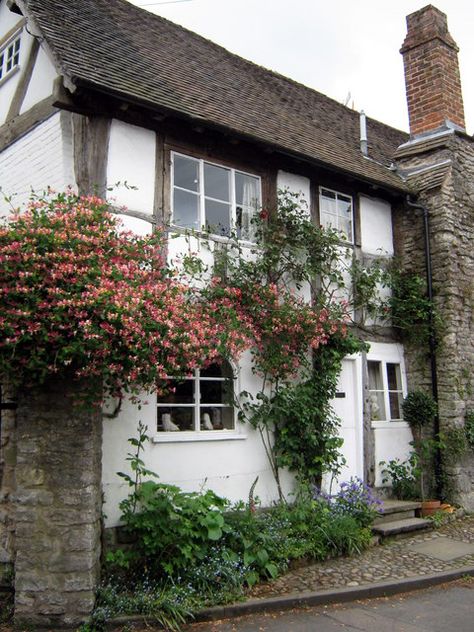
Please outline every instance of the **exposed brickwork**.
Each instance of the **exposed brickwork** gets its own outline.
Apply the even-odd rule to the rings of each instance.
[[[436,129],[450,122],[465,130],[464,110],[458,62],[458,48],[448,31],[446,15],[434,7],[430,5],[406,17],[408,33],[401,49],[404,61],[406,89],[410,124],[410,131],[413,136]]]
[[[401,161],[403,167],[435,164],[449,157],[453,163],[441,187],[421,192],[419,201],[428,207],[430,219],[431,249],[435,302],[443,321],[439,350],[437,354],[440,422],[442,431],[452,427],[463,427],[465,411],[474,409],[474,254],[472,246],[474,242],[474,143],[467,137],[457,133],[453,135],[445,148],[426,152],[421,145],[419,154]],[[420,214],[409,208],[396,214],[396,240],[398,251],[407,269],[415,270],[424,275],[424,256],[423,233]],[[459,467],[448,471],[459,502],[469,510],[474,510],[474,460],[471,454]],[[430,382],[428,359],[414,349],[407,348],[406,353],[409,387],[428,386]]]
[[[25,391],[21,395],[17,412],[16,489],[14,496],[16,528],[15,595],[15,622],[41,627],[76,625],[87,618],[93,607],[95,590],[99,574],[101,516],[101,439],[102,419],[99,411],[78,409],[71,396],[78,389],[78,385],[58,380],[39,391]]]

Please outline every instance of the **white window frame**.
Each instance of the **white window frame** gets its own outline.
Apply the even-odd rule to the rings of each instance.
[[[199,201],[198,207],[199,211],[199,226],[198,233],[205,232],[206,219],[205,216],[205,203],[206,199],[222,203],[223,201],[205,195],[204,188],[204,168],[205,164],[227,170],[230,174],[230,196],[229,203],[231,211],[231,230],[237,229],[237,209],[235,188],[235,176],[238,174],[255,178],[258,182],[259,207],[261,207],[262,201],[262,183],[259,175],[218,163],[175,151],[171,151],[171,200],[170,204],[171,208],[171,225],[175,228],[186,230],[190,229],[174,223],[174,189],[191,192],[179,186],[175,186],[174,179],[174,157],[178,156],[195,161],[199,164],[199,190],[193,193],[198,197]],[[228,240],[227,236],[210,233],[213,239],[222,240]],[[241,239],[239,241],[250,243],[249,240]]]
[[[184,378],[184,380],[193,381],[195,386],[193,390],[195,402],[187,404],[172,404],[165,402],[156,401],[156,419],[155,426],[157,430],[153,438],[154,443],[184,442],[246,439],[246,435],[241,431],[241,425],[238,421],[238,417],[236,407],[234,403],[228,404],[201,404],[200,400],[201,394],[200,386],[202,381],[225,381],[231,378],[210,376],[208,377],[201,377],[199,369],[196,369],[191,377]],[[194,430],[178,431],[158,431],[159,414],[160,409],[174,408],[172,407],[192,409],[195,427]],[[233,428],[227,429],[206,430],[201,428],[201,415],[200,411],[201,407],[206,408],[232,408]],[[232,385],[234,399],[238,386],[238,375],[233,365],[229,363],[229,366],[232,371]]]
[[[323,225],[323,214],[322,207],[323,191],[327,191],[335,195],[336,205],[336,211],[339,196],[350,199],[351,203],[351,235],[349,236],[344,233],[339,227],[339,214],[334,215],[332,214],[328,214],[338,219],[338,225],[331,227],[345,237],[341,240],[346,244],[354,244],[355,240],[354,219],[354,200],[353,196],[330,188],[325,186],[319,186],[319,204],[320,224]]]
[[[383,398],[385,410],[385,419],[381,420],[371,420],[371,428],[402,427],[408,427],[407,422],[402,419],[392,420],[389,418],[390,414],[390,406],[387,370],[387,364],[392,364],[399,365],[400,369],[401,392],[404,399],[407,393],[406,376],[403,352],[403,346],[393,343],[371,343],[371,349],[367,356],[367,362],[376,362],[381,364]],[[368,389],[369,394],[371,389]]]
[[[21,43],[22,28],[21,28],[13,34],[6,42],[0,45],[0,57],[2,57],[2,62],[0,65],[0,71],[1,75],[0,80],[0,85],[4,83],[9,78],[15,74],[20,68]],[[7,70],[7,66],[9,59],[8,52],[11,47],[14,47],[18,41],[18,51],[12,54],[13,60],[16,55],[18,55],[18,61],[16,64],[12,64],[11,68]]]

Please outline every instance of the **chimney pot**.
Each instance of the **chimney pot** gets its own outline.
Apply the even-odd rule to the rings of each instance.
[[[459,49],[449,32],[446,15],[432,5],[429,5],[407,16],[407,35],[400,51],[404,58],[405,79],[411,135],[414,136],[436,130],[444,126],[465,130],[464,110],[457,53]]]

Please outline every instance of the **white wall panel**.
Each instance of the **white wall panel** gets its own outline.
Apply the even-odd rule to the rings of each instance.
[[[107,175],[107,187],[115,187],[108,194],[110,200],[117,205],[144,212],[153,213],[155,178],[155,132],[114,120],[111,125]],[[113,186],[120,182],[118,186]]]
[[[376,255],[393,255],[394,251],[393,242],[391,207],[387,202],[379,199],[360,196],[361,239],[363,252]]]

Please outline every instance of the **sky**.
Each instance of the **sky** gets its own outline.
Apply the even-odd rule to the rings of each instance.
[[[363,109],[367,115],[408,132],[408,123],[402,58],[399,51],[406,34],[406,15],[429,4],[428,0],[196,0],[177,1],[163,0],[153,6],[145,6],[154,0],[129,0],[134,4],[167,18],[223,46],[232,52],[302,83],[358,110]],[[432,4],[447,14],[449,31],[460,48],[459,57],[467,130],[471,135],[474,131],[474,0],[433,0]]]

